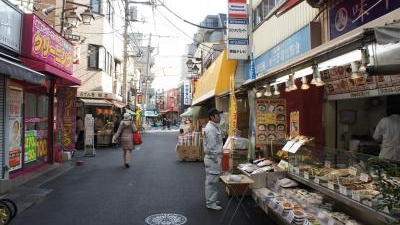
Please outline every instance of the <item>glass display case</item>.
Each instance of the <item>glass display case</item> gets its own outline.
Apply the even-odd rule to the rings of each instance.
[[[400,204],[400,181],[399,177],[400,173],[399,163],[384,161],[374,156],[359,153],[321,147],[310,144],[299,145],[296,152],[291,149],[287,149],[289,166],[288,173],[288,177],[324,194],[329,199],[335,203],[336,207],[356,218],[364,224],[379,225],[394,223],[398,224]],[[281,148],[285,148],[284,144]]]

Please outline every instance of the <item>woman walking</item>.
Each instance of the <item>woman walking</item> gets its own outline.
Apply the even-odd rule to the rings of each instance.
[[[121,121],[118,129],[116,133],[114,134],[113,139],[113,143],[117,143],[119,138],[120,140],[120,145],[123,150],[123,156],[126,169],[130,167],[132,149],[134,148],[133,139],[133,132],[137,131],[135,124],[131,121],[130,116],[127,112],[123,116],[123,120]]]

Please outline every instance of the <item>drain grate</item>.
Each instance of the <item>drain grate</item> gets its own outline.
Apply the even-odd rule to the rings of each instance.
[[[151,225],[182,225],[186,223],[187,222],[187,218],[184,216],[179,214],[169,213],[159,213],[161,214],[156,214],[148,216],[145,220],[146,224]]]

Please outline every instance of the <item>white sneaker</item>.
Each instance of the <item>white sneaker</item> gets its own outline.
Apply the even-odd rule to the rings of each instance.
[[[222,207],[217,205],[218,204],[215,203],[205,206],[209,209],[218,211],[222,210]]]

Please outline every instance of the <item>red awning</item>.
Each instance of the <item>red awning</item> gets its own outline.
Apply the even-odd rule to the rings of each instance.
[[[123,108],[128,104],[115,100],[107,100],[115,106],[119,108]]]
[[[57,83],[61,84],[70,85],[81,85],[81,80],[65,72],[46,63],[38,61],[23,57],[20,57],[21,62],[26,66],[36,71],[42,72],[46,72],[51,74],[58,78],[62,78],[57,80]]]

